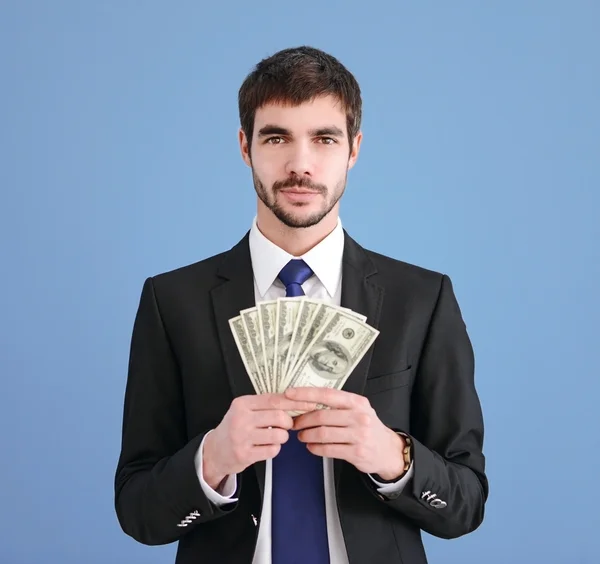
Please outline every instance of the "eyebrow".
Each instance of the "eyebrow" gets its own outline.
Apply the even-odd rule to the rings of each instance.
[[[312,137],[329,136],[334,137],[343,138],[344,134],[342,130],[336,126],[327,126],[309,130],[308,134]],[[258,131],[258,138],[270,135],[275,135],[292,136],[291,130],[275,125],[267,124]]]

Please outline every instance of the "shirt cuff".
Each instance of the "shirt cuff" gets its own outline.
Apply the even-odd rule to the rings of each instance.
[[[392,483],[382,483],[374,479],[372,475],[368,474],[369,478],[378,486],[378,492],[382,494],[400,494],[408,482],[414,474],[414,465],[412,461],[408,470],[404,476],[397,481]]]
[[[204,437],[195,455],[194,460],[196,472],[202,489],[207,498],[215,505],[219,506],[239,501],[235,498],[233,496],[237,488],[237,476],[234,474],[227,476],[220,486],[218,492],[211,488],[205,481],[203,475],[202,453],[203,453],[204,442],[211,430]]]

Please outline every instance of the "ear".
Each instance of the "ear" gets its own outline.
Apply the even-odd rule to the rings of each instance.
[[[357,161],[363,136],[360,130],[356,135],[353,141],[353,144],[349,159],[348,169],[352,168]]]
[[[247,165],[251,167],[250,148],[250,144],[247,138],[245,133],[241,127],[238,133],[238,137],[240,148],[241,154],[244,161]]]

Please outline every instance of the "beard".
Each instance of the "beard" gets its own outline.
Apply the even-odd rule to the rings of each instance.
[[[347,179],[347,169],[343,179],[338,182],[330,196],[327,186],[315,183],[304,177],[291,177],[283,181],[274,182],[270,193],[252,168],[252,174],[255,190],[259,198],[263,203],[277,218],[281,223],[290,228],[307,228],[316,225],[328,215],[341,198],[345,190]],[[288,211],[281,206],[277,199],[278,194],[282,189],[295,187],[305,188],[317,192],[323,196],[323,205],[320,209],[307,216],[296,215],[293,210]],[[299,203],[293,206],[300,209],[304,206]]]

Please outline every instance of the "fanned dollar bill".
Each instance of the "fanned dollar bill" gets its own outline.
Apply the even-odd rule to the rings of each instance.
[[[294,329],[291,345],[288,352],[283,375],[280,379],[279,386],[280,391],[286,390],[286,383],[289,375],[294,366],[302,345],[312,325],[313,319],[322,303],[315,300],[305,299],[301,302]]]
[[[295,370],[296,364],[299,359],[303,357],[308,347],[327,321],[334,315],[338,308],[325,303],[321,303],[317,307],[306,333],[299,345],[297,350],[294,364],[291,368],[292,374]],[[289,387],[289,382],[290,378],[287,378],[285,388]]]
[[[354,316],[343,311],[336,311],[332,316],[328,316],[322,328],[316,335],[297,362],[292,375],[287,379],[287,387],[321,387],[341,389],[351,373],[377,338],[379,331],[369,326]],[[326,406],[317,406],[321,408]]]
[[[261,345],[263,353],[263,371],[265,375],[266,386],[269,393],[274,392],[274,382],[275,384],[274,374],[275,341],[277,314],[277,301],[269,301],[267,302],[260,302],[257,307],[258,313],[259,324],[261,331]]]
[[[261,328],[258,321],[258,311],[255,307],[240,311],[240,314],[250,348],[251,355],[255,365],[258,370],[258,375],[261,379],[262,389],[268,390],[266,371],[266,367],[263,361],[262,335]]]
[[[300,387],[309,386],[341,389],[349,376],[379,335],[379,331],[368,325],[363,314],[319,300],[303,297],[283,298],[258,303],[256,307],[243,310],[240,315],[228,321],[245,368],[257,394],[275,392],[280,393],[289,387]]]
[[[303,355],[298,361],[288,382],[289,387],[297,387],[314,386],[340,389],[352,371],[368,350],[380,332],[363,323],[357,318],[342,311],[336,311],[327,321],[323,327],[307,347]]]
[[[230,327],[235,341],[239,351],[245,368],[253,386],[257,394],[268,393],[265,388],[259,375],[259,370],[252,354],[250,343],[242,319],[241,315],[229,320]]]
[[[275,348],[273,376],[274,380],[274,392],[281,392],[279,384],[285,377],[284,369],[292,339],[295,322],[302,302],[296,298],[278,298],[277,303]]]

